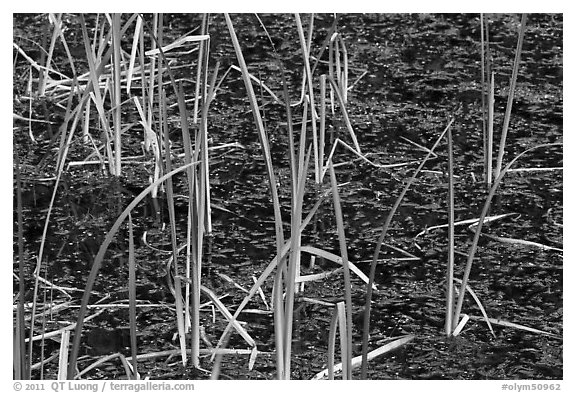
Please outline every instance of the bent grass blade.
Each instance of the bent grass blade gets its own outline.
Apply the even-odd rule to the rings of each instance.
[[[216,294],[206,287],[201,285],[201,290],[210,298],[213,303],[218,309],[226,318],[229,322],[244,339],[248,345],[252,347],[256,347],[256,344],[254,340],[244,328],[240,324],[216,295]]]
[[[155,186],[178,173],[188,169],[188,168],[198,164],[198,162],[194,162],[184,165],[163,176],[143,190],[124,210],[120,215],[106,236],[94,260],[86,285],[80,308],[78,314],[78,320],[76,327],[68,368],[68,377],[71,378],[75,372],[80,344],[81,335],[90,295],[95,282],[106,252],[111,242],[130,212],[150,193]]]
[[[304,252],[321,257],[343,266],[343,261],[342,257],[324,250],[311,246],[302,246],[301,249]],[[359,269],[352,263],[348,260],[348,265],[350,270],[356,274],[364,283],[368,284],[369,280],[367,276]],[[377,285],[372,284],[373,289],[377,289]],[[305,275],[301,277],[306,277]]]
[[[375,349],[367,354],[366,361],[370,361],[382,355],[397,349],[413,340],[416,337],[413,335],[409,335],[398,338],[393,341]],[[364,365],[363,360],[363,355],[354,357],[351,361],[352,369],[356,369],[359,367]],[[315,380],[326,379],[328,375],[328,370],[326,369],[316,374],[312,379]],[[343,368],[342,362],[334,366],[334,373],[340,372]]]
[[[512,216],[517,216],[519,213],[507,213],[503,214],[490,216],[484,218],[483,223],[487,223],[492,222],[506,218]],[[433,230],[447,228],[449,227],[449,224],[440,224],[442,225],[431,226],[420,232],[414,237],[414,240],[421,236],[426,234]],[[477,225],[479,221],[479,218],[474,218],[472,219],[468,219],[455,222],[454,225],[455,226],[469,225],[469,229]]]
[[[488,318],[488,320],[491,324],[496,325],[522,330],[528,332],[547,336],[552,338],[561,340],[564,338],[560,335],[533,328],[504,320],[496,318]],[[485,317],[471,316],[470,315],[470,319],[475,320],[483,320]]]
[[[483,305],[479,298],[470,286],[471,285],[466,285],[466,289],[470,294],[473,298],[479,308],[488,327],[491,333],[494,337],[496,337],[491,324],[490,319],[487,314]],[[454,277],[454,281],[457,282],[462,283],[462,280],[455,278]],[[455,331],[456,327],[456,325],[455,327],[457,321],[453,321],[455,322],[453,327],[451,328]]]
[[[247,93],[254,120],[255,125],[257,129],[263,156],[266,166],[269,186],[273,204],[275,230],[276,238],[276,251],[277,257],[282,262],[281,254],[283,250],[284,238],[282,223],[282,219],[276,179],[273,168],[269,143],[252,84],[249,75],[248,69],[231,19],[229,15],[225,13],[224,17],[239,65],[242,71],[242,77]],[[278,331],[286,322],[282,320],[281,305],[281,284],[281,279],[282,269],[278,269],[275,288],[276,294],[274,298],[275,320],[274,326],[275,326],[277,354],[277,373],[279,378],[283,378],[286,376],[285,367],[283,363],[284,353],[280,337],[284,336],[283,332]]]
[[[483,236],[487,237],[496,241],[509,244],[514,244],[522,246],[539,248],[543,250],[550,251],[556,251],[562,253],[563,249],[555,247],[545,245],[537,242],[529,241],[521,239],[517,239],[506,237],[502,237],[493,235],[483,234]]]

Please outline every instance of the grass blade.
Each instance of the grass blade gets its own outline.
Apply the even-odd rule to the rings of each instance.
[[[312,135],[314,164],[318,162],[318,139],[315,112],[313,85],[312,74],[310,66],[309,52],[304,35],[301,19],[299,14],[295,14],[295,19],[299,38],[300,46],[304,62],[304,67],[306,78],[306,84],[308,88],[308,98],[310,103],[312,122]],[[320,167],[315,166],[315,179],[316,183],[320,183],[321,179],[320,175],[322,171]]]
[[[486,311],[482,303],[479,298],[476,294],[474,290],[469,286],[471,285],[467,285],[466,290],[468,291],[475,301],[480,310],[489,329],[493,336],[494,337],[496,337],[492,327]],[[461,283],[462,281],[458,279],[455,279],[455,281]]]
[[[304,252],[321,257],[343,266],[343,258],[336,255],[327,251],[315,247],[309,246],[302,246],[301,249]],[[352,263],[348,260],[348,265],[350,270],[354,273],[363,281],[368,284],[369,280],[367,276],[359,269]],[[373,283],[373,289],[377,289],[376,285]]]
[[[561,340],[563,339],[562,335],[559,335],[526,326],[515,323],[509,322],[501,319],[493,318],[488,318],[488,320],[491,324],[508,327],[525,331],[532,333],[549,336],[550,337]],[[470,319],[475,320],[480,320],[485,319],[484,317],[470,316]]]
[[[26,329],[24,320],[25,282],[24,251],[23,222],[22,187],[22,183],[20,169],[20,161],[18,149],[14,149],[15,159],[17,211],[17,223],[18,227],[17,231],[18,241],[18,300],[16,315],[16,322],[14,338],[14,379],[30,379],[29,373],[31,360],[26,361],[26,350],[25,341]]]
[[[454,240],[454,183],[453,170],[454,166],[453,159],[453,145],[451,128],[447,131],[448,147],[448,251],[447,272],[446,281],[447,291],[446,295],[445,330],[446,335],[449,337],[454,328],[453,316],[454,310],[454,287],[453,283],[454,279],[454,253],[455,249]]]
[[[256,344],[254,340],[244,328],[240,324],[215,294],[215,293],[206,287],[201,286],[201,290],[210,298],[213,303],[226,318],[233,326],[246,342],[250,347],[256,347]]]
[[[112,116],[114,129],[114,170],[113,174],[116,176],[121,176],[121,130],[122,126],[121,121],[121,70],[123,62],[121,54],[121,13],[115,13],[112,17],[112,43],[113,51],[112,60],[113,76],[112,80],[113,86],[113,93],[111,96],[111,103],[113,110]]]
[[[327,371],[329,380],[334,380],[334,367],[335,353],[336,337],[336,333],[338,317],[338,313],[337,309],[334,309],[331,319],[329,327],[327,357]]]
[[[502,165],[507,136],[511,113],[513,103],[518,72],[522,49],[523,40],[526,27],[527,14],[522,14],[521,23],[519,33],[514,62],[512,75],[509,88],[507,105],[505,115],[498,154],[496,166],[495,177],[499,176]]]
[[[539,248],[543,250],[552,251],[563,252],[563,249],[558,248],[531,241],[520,239],[516,239],[507,237],[503,237],[485,234],[484,236],[497,241],[509,244],[513,244],[530,247],[534,247]]]
[[[138,15],[134,31],[131,51],[129,63],[128,70],[126,78],[126,93],[130,94],[133,72],[134,74],[134,69],[139,42],[144,39],[142,24],[142,16]],[[142,79],[145,79],[144,74],[144,70],[143,63],[141,64]]]
[[[59,26],[54,29],[52,35],[50,45],[48,51],[48,56],[46,60],[46,64],[44,70],[38,92],[40,96],[44,96],[46,89],[46,85],[49,78],[49,74],[48,73],[51,67],[50,66],[54,52],[55,45],[58,34]],[[60,18],[61,14],[57,17],[50,15],[49,17],[54,23],[61,24]]]
[[[463,329],[470,318],[467,314],[463,314],[463,317],[455,328],[452,334],[453,337],[455,337],[459,335]]]
[[[182,289],[179,277],[178,250],[176,228],[176,218],[172,177],[166,178],[166,199],[168,207],[173,263],[173,267],[174,281],[176,313],[182,360],[184,366],[187,361],[187,357],[185,335],[187,325],[184,312],[185,303],[182,298]],[[166,171],[170,173],[172,169],[170,145],[168,135],[168,128],[162,127],[164,131],[164,150],[166,166]],[[197,357],[192,356],[193,365],[197,367]],[[159,91],[163,91],[163,84],[158,81]],[[194,194],[190,195],[189,203],[192,203],[194,199]],[[162,94],[158,102],[163,103],[164,94]],[[165,111],[166,105],[160,105]],[[158,77],[161,78],[162,73],[158,73]],[[178,94],[179,99],[181,99],[181,94]]]
[[[133,374],[136,380],[138,375],[137,368],[137,343],[136,320],[136,268],[134,244],[133,227],[131,214],[128,215],[129,237],[129,253],[128,257],[129,267],[128,289],[129,299],[129,315],[130,337]]]
[[[59,360],[58,373],[57,380],[63,380],[67,379],[67,373],[68,355],[68,351],[70,334],[70,330],[63,330],[61,336],[60,348],[59,355]]]
[[[196,76],[195,93],[194,101],[193,120],[194,124],[198,122],[198,112],[200,99],[202,96],[202,101],[206,102],[207,65],[209,45],[205,45],[205,40],[200,43],[198,54],[198,64]],[[201,35],[205,36],[208,28],[208,16],[205,12],[202,16],[201,29]],[[207,36],[206,40],[209,40],[209,36]]]
[[[480,23],[481,45],[481,83],[482,89],[481,98],[482,114],[483,148],[483,156],[484,170],[485,178],[487,178],[486,174],[488,173],[487,160],[487,121],[486,116],[487,112],[486,107],[486,94],[487,90],[486,72],[485,68],[487,59],[486,57],[485,50],[486,43],[485,39],[484,26],[484,14],[480,12]]]
[[[225,14],[226,21],[242,73],[242,76],[245,86],[254,118],[260,140],[264,158],[266,164],[268,179],[274,207],[275,225],[277,240],[277,251],[281,250],[283,242],[282,218],[280,212],[280,205],[276,185],[276,181],[272,165],[270,149],[268,142],[254,91],[250,81],[248,69],[241,51],[239,42],[236,35],[232,22],[229,15]]]
[[[321,170],[323,170],[324,163],[325,145],[326,118],[326,75],[322,74],[320,77],[320,117],[319,140],[318,147],[319,151],[317,165]],[[322,171],[321,176],[322,177],[324,173]]]
[[[494,78],[494,73],[492,73],[490,81],[489,89],[488,106],[488,125],[487,156],[487,163],[486,182],[489,187],[491,186],[493,177],[492,169],[493,151],[493,145],[494,123],[494,91],[495,87]]]
[[[335,215],[336,219],[338,236],[343,266],[346,309],[339,310],[341,333],[341,337],[346,337],[342,341],[341,348],[344,366],[343,371],[344,379],[352,379],[351,367],[352,329],[352,313],[351,284],[350,273],[345,234],[344,230],[343,217],[335,173],[331,162],[329,162],[332,191]],[[346,318],[341,317],[344,313]]]
[[[276,241],[276,246],[277,256],[280,261],[284,242],[284,237],[282,225],[282,219],[276,181],[273,169],[269,144],[258,105],[254,90],[250,81],[249,72],[231,19],[229,15],[225,14],[225,19],[237,58],[239,65],[242,71],[242,76],[249,100],[254,120],[258,133],[263,156],[265,162],[270,190],[273,204]],[[278,328],[285,323],[277,318],[280,318],[281,286],[275,285],[275,311],[275,324]],[[283,349],[280,345],[278,334],[276,334],[278,359],[277,363],[278,377],[285,375],[283,362],[279,359],[283,356]],[[282,270],[278,268],[277,275],[282,274]],[[279,278],[276,282],[282,282]]]
[[[284,306],[284,341],[283,345],[284,357],[284,370],[283,379],[290,379],[291,350],[295,291],[297,271],[299,275],[301,252],[301,244],[302,208],[304,196],[307,173],[311,150],[308,148],[305,164],[303,155],[305,130],[304,121],[301,136],[297,188],[297,194],[293,196],[292,201],[293,207],[292,211],[291,224],[292,231],[288,271],[286,278],[286,290]],[[306,105],[303,112],[306,113]],[[277,268],[280,270],[281,266]]]
[[[377,357],[392,351],[412,341],[416,337],[413,335],[409,335],[394,339],[394,341],[388,343],[368,353],[367,358],[366,356],[367,361],[371,361]],[[352,358],[351,364],[354,370],[360,366],[364,365],[363,360],[363,355]],[[325,379],[328,374],[328,370],[323,370],[315,375],[312,379],[315,380],[321,379]],[[342,363],[341,363],[334,366],[334,373],[338,372],[342,370]]]

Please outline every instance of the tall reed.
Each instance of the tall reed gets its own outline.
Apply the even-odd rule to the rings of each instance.
[[[489,187],[492,185],[493,177],[493,146],[494,124],[494,98],[495,90],[494,73],[491,74],[489,87],[488,110],[488,125],[487,152],[487,162],[486,160],[487,167],[486,178],[486,182]]]
[[[25,337],[26,333],[24,315],[25,279],[24,256],[23,214],[22,197],[22,185],[20,167],[20,160],[18,150],[14,149],[15,160],[16,192],[17,207],[16,205],[17,215],[18,261],[18,295],[14,331],[13,354],[13,361],[14,379],[30,379],[30,373],[31,359],[27,358],[26,354]]]
[[[455,327],[454,320],[454,257],[455,253],[454,234],[454,172],[453,149],[452,131],[449,128],[447,133],[448,149],[448,232],[448,247],[447,264],[446,287],[446,295],[445,332],[447,336],[451,335]]]
[[[121,14],[117,13],[112,15],[112,24],[111,28],[112,34],[112,46],[113,50],[112,57],[112,69],[113,67],[112,79],[113,91],[111,95],[111,102],[113,109],[114,145],[114,168],[113,173],[116,177],[121,175],[121,158],[122,154],[121,133],[122,124],[121,121],[121,101],[121,69],[123,65],[123,59],[121,55]]]
[[[483,161],[483,174],[485,180],[487,183],[488,175],[487,139],[488,136],[487,131],[487,112],[486,105],[487,97],[486,97],[488,89],[487,84],[487,75],[485,70],[487,62],[486,51],[486,44],[484,14],[480,12],[481,49],[481,83],[482,89],[481,93],[482,121]]]
[[[85,16],[81,13],[82,29],[82,36],[88,64],[89,68],[89,76],[93,92],[90,96],[94,102],[97,110],[99,123],[104,129],[104,135],[106,139],[106,150],[108,158],[109,172],[113,174],[117,174],[115,166],[116,162],[112,139],[113,131],[108,121],[108,117],[105,108],[105,97],[102,93],[99,80],[103,73],[105,64],[110,60],[114,51],[114,46],[109,46],[104,54],[103,51],[105,45],[101,45],[98,49],[98,54],[102,57],[94,57],[95,48],[90,43],[86,26]],[[107,39],[112,34],[109,30]]]
[[[310,105],[312,122],[311,120],[312,130],[313,152],[315,167],[314,175],[316,183],[320,183],[321,180],[320,175],[320,168],[318,165],[319,159],[318,134],[316,122],[314,89],[313,84],[312,73],[310,65],[310,59],[309,46],[307,46],[302,24],[301,19],[299,14],[295,14],[295,19],[304,65],[306,85],[308,89],[308,98]],[[312,37],[310,35],[309,40],[311,41]]]
[[[229,15],[225,13],[225,19],[236,55],[240,67],[242,71],[242,76],[258,133],[263,156],[266,166],[267,176],[273,204],[276,241],[276,253],[280,263],[282,261],[281,253],[284,239],[280,209],[280,205],[274,172],[271,159],[270,149],[255,94],[251,84],[249,74],[232,21]],[[284,308],[282,304],[282,270],[279,265],[276,275],[274,290],[275,295],[274,302],[274,320],[276,347],[277,370],[278,378],[283,379],[288,377],[286,372],[284,350],[284,328],[285,324],[284,315]]]

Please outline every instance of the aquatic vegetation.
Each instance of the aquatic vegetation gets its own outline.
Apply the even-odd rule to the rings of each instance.
[[[518,347],[547,346],[550,356],[531,369],[540,378],[561,378],[562,290],[562,178],[561,77],[537,75],[536,67],[561,67],[551,54],[562,42],[555,16],[505,15],[276,15],[52,14],[14,17],[14,133],[15,219],[14,354],[14,378],[237,378],[318,379],[387,378],[517,378],[522,367],[508,364],[493,371],[491,353],[518,331],[534,334]],[[503,123],[493,172],[494,124]],[[547,60],[536,65],[528,52],[536,47]],[[454,371],[462,358],[476,371]],[[534,308],[551,317],[534,321]],[[511,74],[508,90],[502,87],[503,74]],[[460,356],[475,344],[477,356]],[[537,93],[529,83],[532,77],[541,85]],[[511,73],[503,66],[515,54]],[[386,356],[386,366],[373,359]],[[21,27],[31,20],[32,30]]]

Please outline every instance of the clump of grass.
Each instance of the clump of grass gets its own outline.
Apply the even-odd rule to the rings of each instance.
[[[487,219],[487,215],[490,209],[492,200],[504,176],[518,159],[532,150],[559,145],[556,143],[539,145],[526,150],[515,157],[502,169],[506,141],[514,95],[527,19],[527,14],[522,14],[515,56],[502,132],[498,152],[496,167],[493,174],[492,167],[492,151],[494,127],[494,95],[495,89],[494,74],[492,70],[489,86],[488,105],[487,139],[484,144],[486,155],[485,167],[486,171],[485,176],[489,191],[480,217],[477,221],[474,237],[468,256],[462,280],[455,279],[453,275],[454,263],[454,236],[453,193],[454,188],[452,171],[453,165],[451,135],[448,136],[449,166],[449,215],[448,219],[449,235],[449,248],[447,282],[447,301],[445,330],[448,336],[458,335],[470,317],[466,314],[460,321],[465,294],[468,290],[476,302],[490,330],[494,334],[489,318],[480,301],[472,289],[468,286],[468,282],[483,225]],[[484,85],[484,62],[488,64],[487,68],[490,72],[491,66],[490,61],[486,61],[484,57],[484,25],[482,24],[481,34],[482,44],[482,79]],[[456,305],[454,309],[453,290],[453,280],[461,281]],[[481,16],[481,23],[483,23],[483,16]],[[487,40],[485,45],[489,48]],[[486,112],[483,105],[483,113]]]
[[[507,103],[502,128],[496,163],[496,166],[493,172],[493,149],[494,127],[494,114],[495,74],[492,68],[490,53],[488,21],[484,30],[484,17],[481,13],[480,19],[481,27],[481,65],[483,93],[482,96],[482,106],[484,157],[485,177],[488,187],[490,187],[494,178],[498,177],[502,167],[515,92],[516,83],[518,75],[525,30],[526,30],[527,14],[522,14],[521,20],[518,33],[518,37],[514,60],[508,93]],[[485,99],[484,94],[487,90],[488,100]],[[485,55],[485,48],[488,55]],[[485,106],[487,102],[487,110]]]
[[[315,181],[320,182],[329,166],[331,155],[325,167],[323,162],[324,138],[323,119],[319,136],[315,125],[319,118],[316,114],[312,69],[310,62],[310,45],[312,32],[310,28],[306,39],[299,14],[294,17],[304,64],[304,85],[302,105],[302,128],[300,132],[298,150],[296,154],[292,124],[292,111],[289,101],[285,79],[283,84],[288,128],[289,144],[288,158],[291,165],[292,191],[291,210],[291,239],[284,243],[279,216],[279,206],[277,202],[276,187],[265,129],[260,116],[256,97],[251,86],[251,78],[243,58],[230,17],[226,15],[226,20],[239,63],[256,126],[259,134],[267,169],[269,186],[272,194],[275,216],[277,243],[277,256],[257,281],[245,300],[236,311],[236,315],[240,312],[248,298],[254,295],[266,276],[271,273],[272,269],[276,268],[273,293],[274,324],[275,330],[277,375],[279,379],[290,379],[290,373],[292,332],[294,299],[302,249],[301,234],[306,222],[301,220],[308,164],[311,155],[313,156]],[[347,322],[346,332],[347,348],[351,348],[351,311],[349,263],[347,259],[344,232],[344,225],[337,195],[335,176],[332,172],[332,191],[337,220],[346,292]],[[320,79],[323,83],[320,100],[322,117],[324,120],[326,103],[325,98],[326,91],[325,84],[326,76],[322,75]],[[311,116],[311,146],[306,148],[308,116]],[[340,92],[336,92],[346,119],[345,103]],[[360,150],[349,120],[346,120],[358,151]],[[227,329],[220,340],[219,346],[224,343]],[[348,351],[344,356],[349,359],[352,353]],[[307,217],[314,215],[312,210]],[[283,255],[290,255],[286,260]],[[333,80],[331,85],[336,86]],[[309,28],[313,20],[312,16]]]
[[[454,319],[455,323],[459,320],[462,310],[465,293],[465,288],[467,287],[470,274],[472,267],[475,254],[478,248],[478,244],[483,225],[491,205],[492,200],[502,180],[511,167],[523,156],[532,151],[537,149],[563,145],[560,143],[549,143],[535,146],[522,152],[509,162],[502,170],[499,175],[494,181],[491,187],[480,216],[469,252],[460,288],[456,306],[454,313]]]

